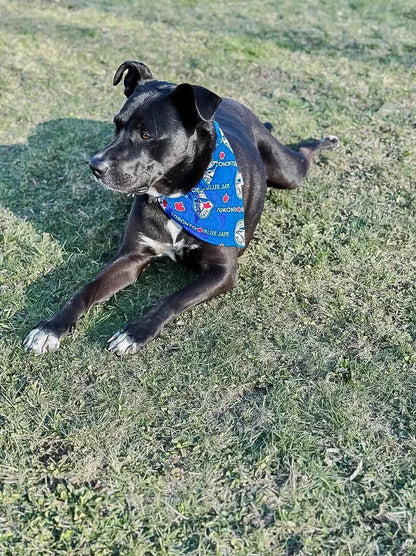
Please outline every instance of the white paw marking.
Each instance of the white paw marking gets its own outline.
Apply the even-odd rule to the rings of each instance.
[[[323,139],[323,141],[327,140],[334,144],[333,147],[333,148],[337,148],[340,144],[340,140],[334,135],[329,135]]]
[[[139,348],[138,344],[125,332],[118,331],[108,341],[108,350],[119,355],[123,355],[127,353],[133,354],[137,352]]]
[[[60,342],[59,338],[53,333],[43,329],[35,328],[28,334],[24,341],[23,345],[26,352],[33,352],[35,356],[43,354],[50,351],[55,351],[59,348]]]

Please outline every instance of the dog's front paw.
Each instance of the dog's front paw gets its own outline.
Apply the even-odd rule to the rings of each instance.
[[[112,336],[108,341],[107,349],[112,352],[118,354],[116,355],[132,354],[136,353],[142,344],[135,341],[127,332],[119,331]]]
[[[338,148],[340,144],[340,140],[334,135],[330,135],[320,140],[321,146],[321,150],[332,150]]]
[[[26,352],[33,352],[36,357],[47,352],[51,351],[55,351],[59,348],[60,342],[58,336],[53,332],[39,325],[29,333],[26,337],[24,341],[23,346]]]
[[[152,322],[143,318],[141,321],[129,323],[124,330],[118,332],[111,337],[108,341],[108,350],[119,355],[130,354],[134,354],[148,342],[156,336],[160,330],[154,326]]]

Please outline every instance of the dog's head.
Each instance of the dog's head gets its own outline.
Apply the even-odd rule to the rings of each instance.
[[[95,177],[107,188],[124,193],[144,194],[149,190],[154,194],[170,195],[189,191],[202,177],[215,147],[215,133],[212,120],[221,98],[207,89],[185,83],[180,85],[156,80],[147,66],[139,62],[126,61],[117,70],[112,84],[117,85],[125,73],[124,90],[127,100],[119,112],[114,118],[115,128],[115,136],[112,142],[102,151],[94,156],[90,162],[91,169]]]

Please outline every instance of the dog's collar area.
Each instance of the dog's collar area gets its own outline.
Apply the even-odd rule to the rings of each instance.
[[[147,189],[146,193],[149,197],[149,202],[154,202],[151,198],[156,200],[163,195],[154,187],[152,186]],[[177,198],[182,196],[184,194],[181,192],[177,192],[170,195],[169,194],[169,198]]]
[[[237,247],[241,248],[245,247],[245,235],[243,193],[243,181],[233,150],[218,123],[214,122],[216,137],[216,146],[211,160],[202,178],[194,188],[188,193],[168,196],[164,195],[155,196],[165,214],[179,224],[192,235],[206,242],[217,245]],[[156,189],[152,188],[148,202],[152,202],[151,197]]]

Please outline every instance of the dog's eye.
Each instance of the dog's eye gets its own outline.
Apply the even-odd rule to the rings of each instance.
[[[151,139],[151,137],[148,133],[144,132],[142,132],[141,135],[142,139],[146,140]]]

